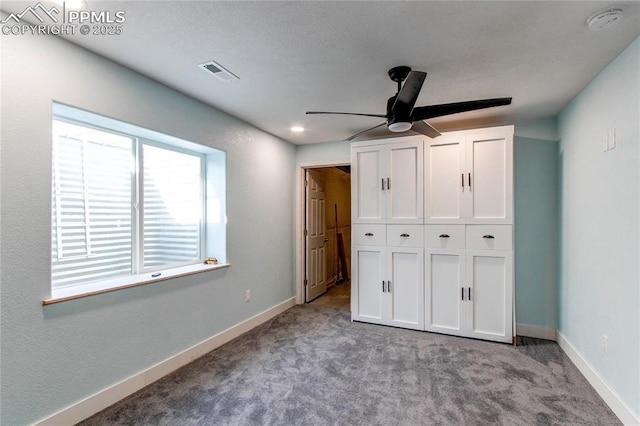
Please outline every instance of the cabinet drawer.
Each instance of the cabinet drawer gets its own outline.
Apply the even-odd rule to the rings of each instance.
[[[387,246],[404,247],[423,247],[424,241],[424,229],[422,225],[387,225]]]
[[[352,224],[352,245],[386,245],[386,225],[382,224]]]
[[[457,249],[465,249],[465,225],[425,225],[426,241],[426,246],[430,248]]]
[[[466,229],[466,248],[469,249],[494,250],[512,250],[512,225],[468,225]]]

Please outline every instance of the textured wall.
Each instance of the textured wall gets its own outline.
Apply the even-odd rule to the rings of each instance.
[[[598,75],[563,111],[559,118],[560,142],[561,220],[562,225],[559,317],[559,331],[640,418],[640,110],[640,38],[638,38]],[[616,129],[616,149],[603,152],[602,143],[604,136],[611,129]],[[601,348],[602,334],[608,336],[608,355]]]
[[[558,308],[557,303],[558,286],[557,282],[559,229],[558,216],[558,142],[516,136],[514,142],[514,197],[515,219],[514,231],[515,237],[515,275],[516,315],[518,324],[536,326],[551,329],[557,329]],[[519,133],[518,124],[515,133]]]
[[[153,365],[248,318],[294,296],[293,269],[294,193],[295,147],[116,64],[52,36],[2,36],[1,257],[1,311],[2,425],[28,424],[49,415]],[[51,119],[52,99],[167,134],[222,149],[227,152],[228,259],[232,267],[43,307],[41,303],[50,293],[51,211]],[[244,290],[251,289],[252,301],[245,304]]]

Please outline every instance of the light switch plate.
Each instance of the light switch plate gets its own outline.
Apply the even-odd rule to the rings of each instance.
[[[616,144],[616,134],[615,129],[610,129],[607,134],[608,148],[610,150],[615,148]]]

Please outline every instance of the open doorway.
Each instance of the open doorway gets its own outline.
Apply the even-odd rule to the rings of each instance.
[[[304,302],[321,305],[348,308],[350,299],[351,215],[351,178],[349,165],[340,165],[336,166],[312,167],[303,169],[304,189],[303,203],[302,262],[302,294]]]

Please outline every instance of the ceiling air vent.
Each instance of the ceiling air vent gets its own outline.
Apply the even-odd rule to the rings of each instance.
[[[223,81],[228,82],[234,80],[238,80],[239,78],[216,62],[214,61],[210,61],[205,63],[199,64],[199,67],[210,72],[219,79]]]

